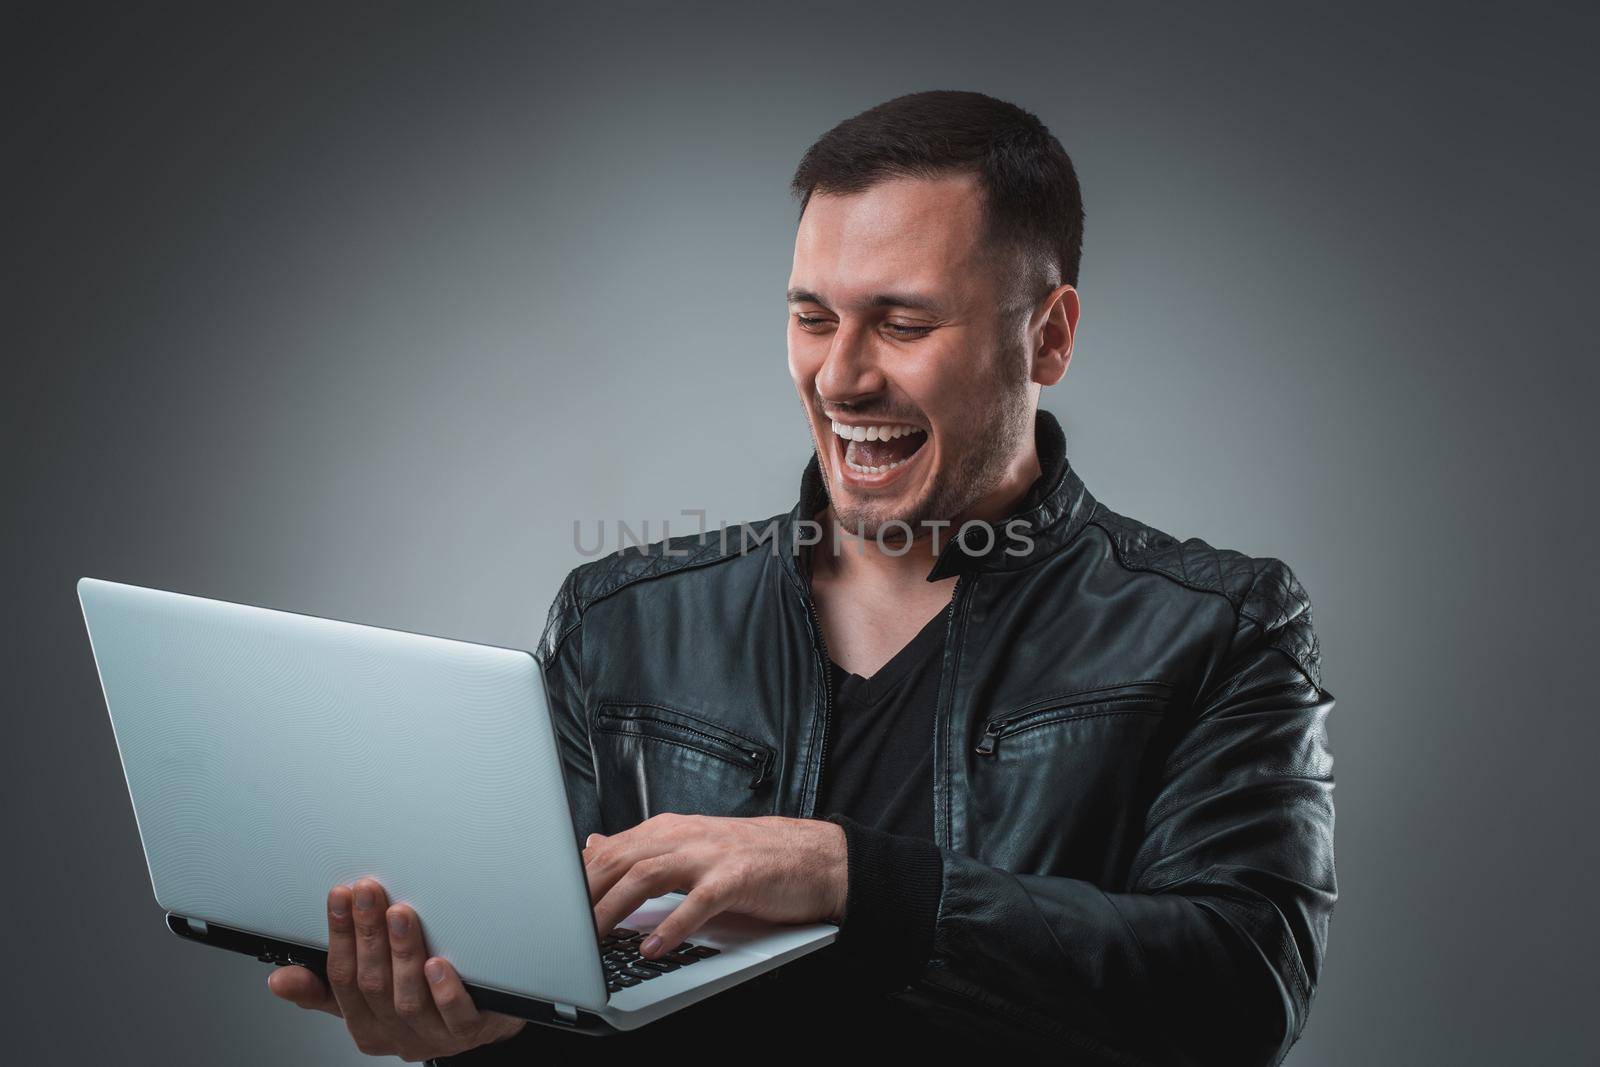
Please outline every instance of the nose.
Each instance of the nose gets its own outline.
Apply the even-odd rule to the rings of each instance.
[[[818,395],[827,403],[844,405],[860,403],[864,399],[884,393],[887,383],[878,362],[869,330],[842,322],[833,332],[827,355],[817,374],[815,382]]]

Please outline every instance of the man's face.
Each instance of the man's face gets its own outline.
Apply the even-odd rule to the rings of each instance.
[[[973,176],[889,180],[852,195],[813,195],[799,224],[789,286],[788,365],[812,429],[835,517],[844,527],[873,535],[889,520],[906,521],[920,538],[925,520],[961,521],[1012,471],[1031,438],[1038,388],[1031,378],[1026,321],[1001,321],[1001,269],[984,248],[980,192]]]

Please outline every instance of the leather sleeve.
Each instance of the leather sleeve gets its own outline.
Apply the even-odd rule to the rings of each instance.
[[[1316,985],[1336,890],[1333,853],[1332,765],[1325,725],[1333,700],[1317,683],[1316,647],[1304,602],[1267,626],[1243,614],[1228,657],[1205,686],[1190,721],[1172,746],[1144,823],[1143,840],[1125,885],[1103,888],[1080,879],[1014,874],[943,849],[943,877],[931,959],[907,998],[941,1014],[960,1009],[969,1029],[991,1023],[1014,1036],[1019,1030],[1103,1062],[1253,1065],[1279,1063],[1299,1035]]]
[[[590,833],[602,832],[596,777],[588,729],[585,688],[581,671],[582,630],[578,616],[574,590],[579,571],[575,570],[565,580],[552,605],[537,657],[543,670],[552,721],[557,737],[574,827],[580,848]]]

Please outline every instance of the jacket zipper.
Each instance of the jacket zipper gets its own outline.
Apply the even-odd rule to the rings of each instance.
[[[950,779],[950,769],[940,757],[954,699],[954,672],[947,679],[944,663],[949,657],[954,633],[955,617],[960,600],[964,576],[958,575],[952,589],[950,602],[946,614],[946,635],[941,653],[939,687],[936,699],[933,729],[934,755],[933,769],[935,777],[933,784],[935,829],[935,843],[941,846],[949,846],[953,837],[948,790]],[[947,786],[945,797],[943,834],[939,820],[939,799],[941,795],[939,777],[941,770]]]
[[[1013,714],[989,720],[975,749],[978,755],[993,756],[999,738],[1026,729],[1076,717],[1084,708],[1102,705],[1114,705],[1120,708],[1136,709],[1141,707],[1156,708],[1163,707],[1166,702],[1155,693],[1149,691],[1123,695],[1087,694],[1081,699],[1039,710]]]
[[[822,679],[823,695],[822,733],[819,748],[816,794],[820,796],[822,775],[825,770],[829,737],[831,730],[831,671],[828,665],[828,656],[820,619],[807,581],[804,586],[803,594],[812,622],[813,645]],[[812,802],[812,815],[816,814]]]
[[[596,717],[600,724],[608,720],[615,723],[655,723],[673,736],[659,739],[679,741],[705,754],[754,771],[754,775],[749,785],[751,789],[757,788],[768,778],[773,762],[773,753],[764,746],[758,748],[734,742],[714,734],[662,717],[646,715],[620,715],[604,709]],[[607,732],[627,733],[624,729]],[[660,736],[646,733],[642,736]]]

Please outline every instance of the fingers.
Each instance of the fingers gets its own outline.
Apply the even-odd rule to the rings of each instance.
[[[276,968],[268,977],[269,990],[275,995],[304,1009],[324,1011],[337,1017],[341,1014],[336,1000],[327,986],[311,971],[304,967],[292,965]]]
[[[687,878],[689,861],[680,855],[666,854],[651,857],[632,864],[604,894],[594,908],[595,922],[600,936],[605,936],[620,922],[650,898],[671,890],[676,885],[691,881]]]
[[[337,885],[330,890],[328,899],[329,953],[326,968],[329,988],[353,1035],[371,1029],[376,1022],[357,984],[357,946],[352,913],[353,895],[349,886]]]
[[[453,966],[440,957],[431,957],[424,964],[424,973],[433,1004],[445,1027],[453,1037],[463,1040],[472,1040],[485,1024],[485,1016],[477,1010]]]
[[[631,868],[642,861],[670,851],[682,842],[688,824],[687,817],[671,814],[660,814],[611,837],[591,833],[584,852],[585,871],[592,903],[598,903]]]
[[[425,948],[418,917],[407,904],[394,904],[387,911],[393,990],[393,1005],[396,1015],[425,1040],[435,1041],[447,1035],[447,1029],[436,1007],[424,974]]]
[[[710,883],[703,883],[692,890],[683,901],[664,918],[640,946],[640,954],[647,958],[655,958],[675,948],[726,907],[726,894]]]
[[[356,985],[372,1016],[387,1026],[399,1021],[394,1009],[391,954],[386,921],[387,897],[381,885],[373,878],[361,878],[353,884],[354,908],[353,915],[356,964]]]

